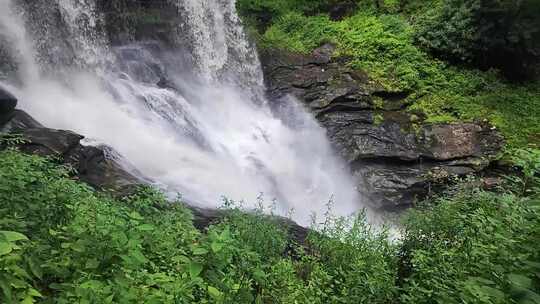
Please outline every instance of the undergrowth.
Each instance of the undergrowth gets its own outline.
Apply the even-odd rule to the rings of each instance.
[[[510,179],[508,190],[500,189],[500,193],[484,192],[468,183],[406,215],[401,240],[389,241],[388,234],[367,224],[362,213],[350,219],[328,217],[320,228],[311,232],[304,243],[299,244],[290,238],[285,220],[264,214],[262,209],[247,213],[228,204],[223,218],[203,231],[193,228],[191,212],[180,202],[167,202],[161,192],[145,187],[125,199],[116,199],[95,191],[72,178],[72,171],[47,159],[23,154],[11,148],[0,152],[0,303],[11,303],[461,303],[464,298],[470,303],[539,303],[540,261],[539,167],[540,153],[536,150],[522,150],[515,158],[523,173],[523,177]]]

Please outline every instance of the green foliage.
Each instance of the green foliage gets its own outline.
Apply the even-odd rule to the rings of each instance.
[[[392,245],[388,240],[389,236],[386,230],[375,232],[371,226],[367,225],[365,215],[362,213],[351,219],[338,218],[327,221],[320,233],[312,234],[309,239],[313,245],[311,249],[314,253],[314,260],[322,264],[320,271],[324,273],[326,278],[331,278],[331,282],[321,287],[328,291],[326,297],[322,297],[321,303],[331,303],[342,297],[347,299],[347,303],[391,303],[396,296],[398,291],[395,281],[397,274],[397,259],[395,254],[397,246]]]
[[[521,196],[536,195],[540,193],[540,150],[536,149],[517,149],[509,152],[510,158],[515,167],[517,167],[522,173],[522,177],[517,177],[513,176],[508,178],[513,184],[512,190]]]
[[[416,36],[420,44],[444,59],[464,61],[472,63],[483,68],[496,67],[500,68],[508,75],[514,78],[522,78],[535,72],[534,68],[540,59],[540,2],[533,0],[522,1],[464,0],[450,0],[448,1],[441,1],[427,8],[417,19],[418,30]]]
[[[402,14],[380,14],[368,9],[340,21],[332,21],[327,15],[308,16],[297,11],[290,12],[277,18],[259,39],[259,46],[263,48],[278,48],[306,54],[326,42],[331,42],[337,46],[336,56],[346,58],[351,67],[367,71],[374,82],[387,91],[410,93],[407,99],[410,112],[418,114],[427,122],[441,122],[487,120],[503,132],[511,148],[524,147],[530,144],[537,147],[540,143],[540,99],[540,87],[538,81],[522,84],[508,83],[497,70],[483,71],[454,66],[433,58],[416,44],[417,26],[413,26]],[[410,14],[422,12],[425,8],[421,5]]]
[[[402,303],[540,303],[540,211],[538,198],[520,198],[510,193],[491,193],[465,187],[460,189],[452,197],[442,198],[418,210],[412,211],[405,224],[404,244],[402,250],[403,292],[401,296]]]
[[[482,191],[467,183],[445,196],[430,202],[407,215],[400,241],[390,241],[387,230],[368,226],[362,213],[353,219],[336,218],[326,215],[324,223],[310,233],[305,244],[296,244],[289,239],[287,220],[266,215],[273,212],[260,207],[248,215],[227,201],[224,218],[201,233],[193,227],[190,212],[179,202],[167,202],[160,192],[144,186],[132,196],[119,200],[105,196],[72,179],[66,169],[45,159],[9,149],[0,152],[0,296],[1,303],[326,303],[463,303],[538,303],[540,280],[540,154],[538,150],[519,150],[514,152],[515,165],[523,172],[523,179],[509,179],[510,192],[492,193]]]
[[[25,141],[24,137],[18,134],[4,133],[0,133],[0,148],[4,147],[5,146],[10,147],[18,145],[25,143]]]
[[[350,11],[355,9],[358,3],[364,1],[350,0],[240,0],[236,3],[239,14],[251,22],[254,22],[256,25],[264,30],[267,26],[271,24],[276,20],[285,15],[292,12],[296,12],[308,15],[316,15],[321,13],[328,12],[337,7],[343,7]]]
[[[353,253],[355,264],[350,265],[336,256],[331,260],[310,254],[296,244],[290,242],[282,220],[263,215],[262,208],[250,215],[235,209],[228,210],[224,219],[201,233],[193,227],[190,213],[180,202],[168,203],[161,193],[149,188],[141,188],[136,194],[122,200],[116,200],[95,192],[90,188],[71,179],[66,169],[37,156],[24,155],[13,149],[0,151],[0,297],[2,303],[36,302],[81,303],[327,303],[325,299],[342,303],[357,303],[357,299],[373,298],[376,303],[386,303],[395,289],[391,270],[380,272],[391,266],[392,252],[384,236],[358,229],[341,246],[341,252]],[[312,243],[318,252],[331,252],[329,245],[339,243],[337,236],[332,243],[326,243],[324,238],[313,239]],[[350,294],[344,284],[355,287]],[[380,242],[381,246],[366,246]],[[383,255],[376,261],[379,252]],[[340,238],[346,235],[340,232]]]

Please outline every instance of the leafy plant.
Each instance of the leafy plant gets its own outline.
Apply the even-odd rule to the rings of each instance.
[[[418,30],[416,36],[419,43],[444,59],[455,60],[472,63],[482,68],[496,67],[501,69],[509,76],[514,79],[519,79],[533,75],[540,59],[540,5],[537,1],[503,1],[481,0],[452,0],[448,1],[440,1],[427,9],[417,19]]]
[[[419,210],[411,211],[405,223],[404,241],[401,253],[402,259],[401,267],[403,292],[400,298],[402,303],[459,303],[463,302],[486,303],[538,303],[540,299],[539,278],[539,250],[538,235],[540,224],[538,202],[519,197],[511,193],[495,194],[462,185],[452,197],[443,197]]]
[[[191,214],[181,202],[168,202],[160,191],[145,186],[129,198],[114,199],[72,179],[66,169],[46,159],[21,153],[14,149],[0,150],[0,301],[7,303],[286,303],[458,303],[462,300],[477,303],[538,303],[540,275],[540,247],[539,196],[537,191],[509,191],[490,193],[465,184],[411,212],[406,218],[400,240],[390,241],[388,231],[368,225],[362,213],[353,218],[335,218],[328,211],[322,224],[315,226],[304,244],[296,244],[289,239],[285,220],[268,215],[273,211],[261,207],[248,213],[228,201],[222,219],[201,233],[193,227]],[[538,150],[516,151],[516,162],[528,178],[527,189],[538,189]]]

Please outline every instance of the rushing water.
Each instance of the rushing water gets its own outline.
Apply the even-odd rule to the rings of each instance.
[[[31,6],[20,0],[0,0],[0,33],[18,66],[18,81],[11,79],[3,80],[2,85],[7,87],[20,98],[19,106],[48,127],[73,130],[97,141],[110,145],[143,174],[169,193],[181,193],[186,200],[194,204],[209,207],[220,206],[222,196],[245,202],[245,207],[253,206],[261,192],[267,202],[274,200],[278,213],[286,214],[293,208],[293,219],[307,225],[311,213],[324,213],[328,200],[334,200],[334,213],[347,216],[362,207],[358,194],[344,165],[334,154],[322,128],[291,98],[279,117],[271,111],[263,95],[263,77],[256,53],[247,40],[236,12],[234,0],[171,0],[178,9],[178,38],[189,43],[189,55],[177,50],[157,54],[151,44],[142,43],[111,48],[101,26],[104,21],[93,0],[38,0]],[[188,55],[194,63],[194,69],[167,68],[183,66],[174,60]],[[175,89],[156,85],[165,74]]]

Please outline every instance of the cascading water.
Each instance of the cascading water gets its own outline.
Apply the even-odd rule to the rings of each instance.
[[[181,193],[188,202],[207,207],[220,206],[221,197],[244,201],[246,207],[252,207],[261,192],[267,200],[276,200],[277,213],[286,214],[293,208],[293,218],[302,224],[308,224],[311,213],[323,213],[330,198],[335,202],[334,213],[347,216],[363,206],[345,167],[333,152],[322,128],[292,98],[279,117],[273,113],[262,95],[262,74],[256,53],[249,45],[235,11],[235,0],[171,0],[178,9],[178,38],[189,43],[189,54],[194,66],[193,70],[183,71],[173,68],[181,65],[173,60],[187,54],[156,53],[154,46],[142,43],[117,47],[109,47],[104,31],[99,28],[104,22],[93,0],[46,0],[47,8],[57,10],[58,14],[44,14],[45,18],[29,18],[33,13],[24,0],[0,0],[0,37],[9,42],[9,50],[16,60],[19,81],[2,80],[2,85],[7,87],[19,97],[21,107],[48,127],[73,130],[114,148],[143,174],[169,193]],[[156,85],[166,76],[171,86]],[[58,43],[57,31],[64,34],[63,41]],[[71,59],[69,63],[58,61],[58,57]],[[55,73],[44,72],[53,69]]]

